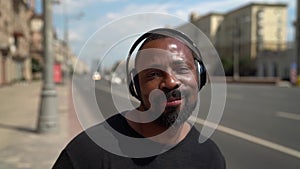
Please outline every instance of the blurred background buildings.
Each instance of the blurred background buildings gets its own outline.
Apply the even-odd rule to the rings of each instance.
[[[287,5],[283,3],[251,3],[225,13],[209,13],[200,17],[195,13],[190,13],[190,22],[202,30],[215,46],[218,52],[224,67],[225,72],[227,76],[233,76],[237,78],[240,76],[272,77],[280,79],[290,80],[290,73],[296,61],[296,55],[295,51],[296,47],[293,42],[287,42]],[[181,25],[177,28],[185,31],[186,25]],[[193,33],[186,30],[187,34],[193,37]]]
[[[42,14],[35,13],[35,0],[0,0],[0,78],[0,86],[3,85],[21,81],[29,82],[35,79],[41,79],[44,64],[43,53],[43,23]],[[54,63],[55,61],[54,70],[54,76],[61,77],[56,80],[57,83],[62,83],[65,74],[68,70],[72,71],[76,63],[77,62],[78,67],[75,73],[83,73],[88,70],[84,62],[78,62],[76,57],[72,52],[69,46],[65,41],[58,39],[55,32],[55,27],[53,36],[54,38]]]

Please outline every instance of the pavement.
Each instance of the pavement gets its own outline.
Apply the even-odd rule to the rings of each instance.
[[[51,168],[61,151],[72,138],[79,133],[82,129],[78,122],[74,109],[72,101],[71,88],[71,84],[70,82],[60,85],[56,85],[55,89],[57,93],[57,103],[59,131],[53,133],[41,134],[37,132],[37,126],[39,111],[39,103],[41,99],[40,95],[42,87],[42,82],[38,81],[37,82],[13,84],[14,85],[6,86],[0,88],[0,169],[44,169]]]

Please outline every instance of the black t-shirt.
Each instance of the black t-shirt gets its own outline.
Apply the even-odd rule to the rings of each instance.
[[[53,167],[53,169],[122,169],[126,168],[131,169],[137,169],[141,168],[146,169],[216,169],[226,169],[224,158],[217,146],[212,140],[208,139],[203,143],[199,143],[198,141],[200,133],[193,127],[185,138],[175,146],[163,153],[149,157],[141,158],[131,158],[118,155],[109,152],[97,145],[91,137],[90,138],[89,130],[93,133],[94,131],[98,131],[97,128],[102,127],[108,124],[116,131],[130,137],[141,138],[141,136],[130,127],[126,120],[120,113],[106,120],[108,122],[97,125],[80,134],[73,139],[61,153]],[[105,140],[104,136],[99,138]]]

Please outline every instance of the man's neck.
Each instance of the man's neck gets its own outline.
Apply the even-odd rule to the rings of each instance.
[[[146,138],[148,138],[156,142],[163,144],[169,144],[171,145],[176,144],[183,140],[189,132],[191,128],[190,124],[186,122],[179,126],[173,127],[175,126],[167,127],[159,125],[154,122],[146,123],[137,123],[126,118],[127,121],[130,127],[134,129],[135,131],[141,135]]]

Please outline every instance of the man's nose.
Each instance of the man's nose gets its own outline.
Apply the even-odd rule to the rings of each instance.
[[[181,82],[176,78],[177,77],[169,73],[165,72],[165,75],[162,82],[160,87],[162,88],[160,89],[166,89],[170,90],[178,88],[181,84]]]

